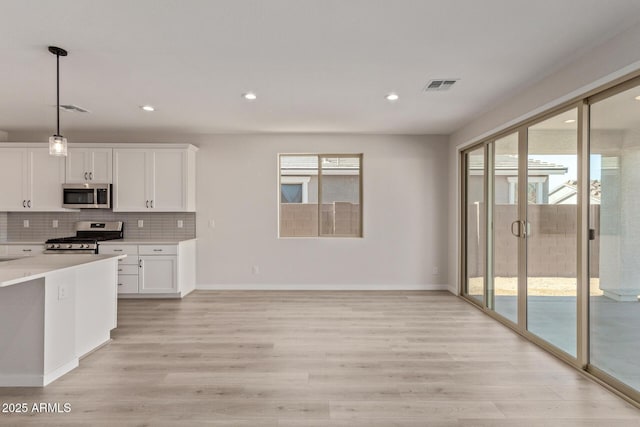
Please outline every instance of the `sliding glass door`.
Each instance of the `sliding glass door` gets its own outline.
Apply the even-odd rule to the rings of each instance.
[[[526,248],[527,330],[575,358],[577,352],[577,240],[578,202],[578,168],[577,109],[571,109],[528,127],[527,133],[526,230]]]
[[[465,154],[464,162],[465,166],[465,201],[464,205],[465,217],[465,245],[466,249],[465,266],[464,294],[481,303],[484,301],[486,249],[485,191],[485,147],[482,146]]]
[[[640,81],[638,77],[515,127],[510,131],[490,137],[465,153],[464,217],[464,295],[481,305],[486,312],[576,367],[587,371],[640,403],[640,236]]]
[[[490,224],[490,276],[488,282],[488,307],[514,323],[518,323],[518,271],[519,237],[514,232],[519,218],[517,185],[519,172],[519,142],[518,133],[514,133],[489,143],[490,157],[490,199],[489,203],[491,207]]]
[[[573,108],[491,141],[466,154],[467,163],[466,180],[466,291],[467,295],[478,300],[485,294],[485,308],[508,320],[519,330],[532,334],[574,358],[577,354],[577,277],[578,167],[577,109]],[[472,182],[477,177],[486,177],[486,191],[482,191],[484,180],[479,179],[476,186]]]
[[[590,226],[592,239],[590,245],[590,365],[636,390],[640,389],[640,263],[640,87],[636,86],[595,102],[590,107]]]

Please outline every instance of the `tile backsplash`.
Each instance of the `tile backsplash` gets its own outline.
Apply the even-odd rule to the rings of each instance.
[[[196,213],[124,213],[98,209],[74,212],[0,212],[0,240],[21,241],[36,241],[75,235],[75,222],[80,221],[124,221],[124,237],[128,239],[186,239],[196,237],[195,227]],[[143,227],[138,227],[138,220],[143,220]],[[183,221],[183,228],[178,227],[178,220]],[[57,228],[52,227],[57,220]],[[26,220],[29,226],[25,227]]]

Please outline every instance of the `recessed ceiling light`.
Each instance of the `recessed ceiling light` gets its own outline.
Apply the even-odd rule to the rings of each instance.
[[[251,101],[255,100],[257,99],[257,95],[255,93],[251,92],[247,92],[242,95],[244,99]]]
[[[144,105],[140,107],[143,110],[148,112],[152,112],[156,110],[155,109],[153,106],[149,105]]]
[[[395,93],[388,93],[385,98],[389,101],[396,101],[399,99],[399,95]]]
[[[563,122],[569,124],[572,123],[573,123],[577,120],[573,119],[568,119]]]
[[[636,96],[635,99],[636,100],[640,101],[640,95],[638,96]]]

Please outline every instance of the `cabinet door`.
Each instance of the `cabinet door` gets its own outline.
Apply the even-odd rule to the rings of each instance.
[[[100,183],[112,183],[112,149],[105,148],[103,149],[91,149],[88,154],[89,168],[89,177],[91,182]]]
[[[147,176],[148,172],[151,168],[149,161],[148,150],[140,149],[117,149],[113,151],[114,164],[113,189],[113,211],[149,211],[149,198],[147,196]]]
[[[154,177],[152,189],[152,193],[153,207],[154,211],[186,211],[187,183],[187,153],[185,150],[163,149],[153,151],[154,163]]]
[[[139,277],[139,293],[177,293],[177,256],[140,256],[141,267]]]
[[[29,191],[27,195],[31,206],[30,210],[47,211],[58,211],[63,210],[62,205],[62,185],[65,179],[65,158],[50,156],[48,148],[37,148],[35,149],[29,149]]]
[[[27,150],[22,148],[2,148],[0,151],[0,211],[22,211],[26,210],[26,195],[28,188],[28,171]]]
[[[89,150],[82,148],[69,148],[66,160],[66,170],[65,183],[83,183],[88,181],[89,166]]]

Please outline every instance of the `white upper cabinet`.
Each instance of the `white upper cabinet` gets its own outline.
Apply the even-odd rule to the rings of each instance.
[[[195,211],[195,149],[171,148],[133,149],[123,148],[114,150],[114,171],[113,210],[127,212],[141,211],[156,212],[174,212]]]
[[[113,150],[110,148],[69,148],[66,160],[66,183],[83,183],[88,182],[101,183],[112,183],[112,154]]]
[[[62,211],[61,188],[65,178],[65,161],[63,157],[54,157],[49,155],[48,148],[2,148],[0,152],[0,211]]]

